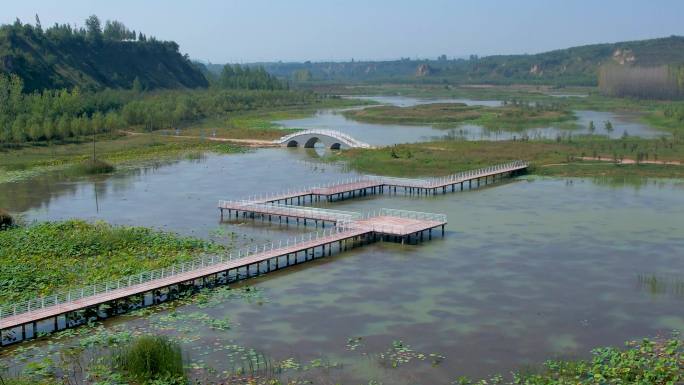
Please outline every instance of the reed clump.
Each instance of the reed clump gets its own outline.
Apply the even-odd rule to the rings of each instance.
[[[116,368],[124,372],[130,379],[142,384],[163,380],[167,383],[185,384],[187,380],[184,370],[184,364],[182,351],[180,345],[163,336],[141,336],[132,341],[129,345],[122,348],[115,354],[114,361]]]
[[[81,174],[87,175],[104,174],[110,173],[114,171],[115,167],[113,165],[101,160],[97,159],[93,160],[92,159],[84,162],[76,166],[77,171]]]

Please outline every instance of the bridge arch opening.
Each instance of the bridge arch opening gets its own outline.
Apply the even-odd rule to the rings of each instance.
[[[338,142],[334,143],[330,146],[331,151],[332,150],[339,150],[341,148],[341,144]]]
[[[291,140],[287,143],[287,147],[298,147],[299,145],[299,143],[295,140]]]
[[[320,142],[320,139],[317,137],[313,137],[308,140],[307,141],[304,146],[306,148],[312,148],[316,147],[316,143]]]

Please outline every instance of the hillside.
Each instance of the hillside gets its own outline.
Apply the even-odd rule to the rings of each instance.
[[[208,87],[207,81],[198,68],[179,52],[177,43],[161,41],[152,38],[148,39],[142,34],[137,35],[118,22],[108,22],[104,31],[97,25],[78,30],[66,25],[57,25],[44,31],[40,26],[17,23],[0,27],[0,73],[13,73],[24,79],[25,91],[76,87],[93,90],[108,88],[131,88],[137,77],[141,87],[148,89],[169,88],[187,88]]]
[[[622,66],[633,66],[646,67],[684,63],[684,37],[672,36],[664,38],[636,41],[589,45],[551,51],[537,54],[501,55],[482,57],[472,56],[467,59],[448,59],[444,56],[436,60],[424,60],[404,59],[389,61],[311,62],[297,63],[254,63],[265,68],[269,72],[279,77],[301,82],[344,82],[351,81],[372,82],[395,81],[416,82],[435,82],[507,84],[516,83],[567,85],[597,85],[597,76],[599,68],[602,64],[613,63]],[[208,66],[209,70],[216,70],[216,66]]]

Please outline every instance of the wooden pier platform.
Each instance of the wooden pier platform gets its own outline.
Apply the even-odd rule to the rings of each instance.
[[[42,333],[50,333],[145,306],[174,298],[170,293],[181,291],[181,286],[201,287],[232,282],[255,275],[249,271],[256,271],[256,275],[265,273],[347,250],[348,248],[368,244],[377,240],[386,240],[407,243],[423,241],[425,231],[431,240],[433,229],[440,227],[444,236],[445,216],[392,210],[351,222],[339,215],[334,227],[319,233],[313,233],[300,239],[275,242],[225,255],[206,257],[199,260],[129,277],[116,281],[74,290],[0,309],[0,347],[35,337]],[[107,309],[115,309],[111,315],[101,308],[105,304]],[[246,274],[241,274],[240,270],[246,270]],[[161,294],[163,290],[167,293],[165,297]]]
[[[366,176],[347,181],[236,201],[219,201],[222,219],[226,210],[230,218],[233,214],[272,220],[277,216],[279,220],[312,221],[323,226],[327,223],[333,225],[321,233],[313,233],[300,239],[273,242],[224,255],[205,256],[197,260],[123,278],[117,281],[101,283],[23,302],[0,307],[0,347],[48,333],[79,325],[178,297],[183,291],[232,282],[311,260],[379,240],[386,240],[404,243],[415,243],[432,238],[433,229],[440,228],[443,237],[447,220],[446,215],[386,209],[364,215],[358,213],[297,206],[322,200],[332,201],[388,192],[396,194],[398,189],[408,194],[428,195],[464,189],[464,184],[479,186],[482,180],[486,183],[525,171],[528,166],[526,162],[518,161],[456,174],[441,178],[419,179],[391,178]]]

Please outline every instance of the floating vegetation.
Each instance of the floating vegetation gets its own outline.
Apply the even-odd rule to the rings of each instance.
[[[227,317],[223,319],[216,319],[211,317],[207,314],[198,312],[186,313],[179,313],[174,311],[157,319],[159,323],[166,324],[167,328],[171,325],[167,324],[178,322],[188,323],[190,325],[196,325],[200,323],[212,329],[219,330],[227,330],[231,328],[231,322]]]
[[[361,345],[363,337],[352,337],[348,338],[346,346],[347,350],[352,351],[354,351]]]
[[[501,384],[540,385],[575,384],[680,384],[684,376],[684,344],[677,335],[670,339],[654,341],[647,340],[627,342],[625,350],[614,348],[600,348],[592,351],[592,359],[575,361],[551,360],[545,362],[543,367],[537,370],[513,372],[511,380],[499,375],[477,381],[466,377],[460,377],[451,384],[466,385]]]
[[[445,358],[444,356],[434,353],[427,354],[414,351],[411,347],[400,340],[396,340],[388,350],[378,355],[380,362],[384,366],[391,366],[392,368],[396,368],[403,364],[407,364],[414,360],[425,361],[430,359],[432,366],[438,366]]]

